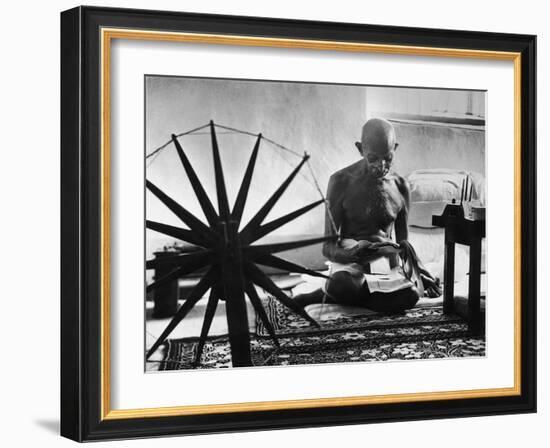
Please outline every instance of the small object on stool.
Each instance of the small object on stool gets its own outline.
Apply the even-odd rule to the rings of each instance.
[[[451,204],[448,204],[445,208],[441,216],[442,217],[447,217],[464,218],[464,209],[462,205],[463,204],[456,204],[454,199],[453,199]]]

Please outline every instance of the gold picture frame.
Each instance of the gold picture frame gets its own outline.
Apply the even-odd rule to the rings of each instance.
[[[63,174],[66,178],[65,189],[75,180],[74,168],[85,161],[78,153],[98,151],[97,161],[80,169],[80,173],[98,173],[92,187],[98,200],[92,204],[81,198],[68,206],[64,201],[64,226],[71,226],[83,207],[97,207],[96,219],[98,251],[89,254],[99,281],[93,292],[88,292],[88,305],[83,306],[83,292],[79,290],[79,300],[73,295],[75,279],[63,274],[66,287],[62,300],[64,330],[71,334],[82,334],[84,321],[89,318],[94,331],[84,335],[88,348],[65,340],[62,381],[62,434],[73,439],[86,440],[165,434],[205,432],[205,421],[190,420],[195,416],[225,418],[230,428],[243,429],[328,424],[332,422],[375,421],[380,418],[380,408],[391,404],[394,421],[404,418],[394,406],[406,403],[416,406],[427,416],[472,415],[485,413],[491,407],[497,412],[532,412],[534,408],[534,374],[535,353],[532,343],[535,330],[533,284],[525,285],[535,276],[534,232],[526,237],[525,231],[533,230],[535,202],[533,180],[525,175],[534,172],[534,140],[527,134],[534,123],[534,48],[534,36],[502,35],[496,45],[490,34],[426,30],[414,30],[398,39],[390,33],[391,27],[372,30],[366,25],[356,25],[364,34],[364,41],[347,41],[343,38],[348,30],[344,24],[318,24],[310,38],[303,35],[301,24],[263,19],[225,18],[234,25],[242,27],[242,34],[229,33],[217,18],[164,12],[138,12],[81,7],[62,13],[62,41],[64,96],[62,121],[65,139],[62,143]],[[272,401],[127,409],[111,409],[110,334],[110,234],[111,120],[111,44],[117,39],[320,50],[512,61],[514,68],[514,236],[515,289],[514,294],[514,387],[439,392]],[[302,412],[297,424],[275,417],[268,424],[265,417],[258,417],[257,423],[239,424],[238,417],[245,413],[249,416],[273,411]],[[87,101],[94,101],[100,116],[99,125],[92,129],[86,116],[79,111],[77,118],[67,118],[78,107],[86,87]],[[83,380],[81,373],[75,374],[74,367],[85,368],[82,352],[95,346],[97,375]],[[64,241],[63,258],[73,259],[76,252],[82,257],[84,248],[74,240]],[[97,88],[87,87],[82,64],[87,64],[86,69],[97,68]],[[80,127],[95,135],[96,147],[75,137],[75,127]],[[256,35],[250,30],[268,22],[269,35]],[[340,39],[318,38],[324,29],[327,35],[341,33]],[[79,409],[79,418],[70,415],[69,401]],[[349,419],[330,419],[344,408]],[[203,20],[217,32],[200,32]],[[76,324],[69,319],[76,312],[81,320]],[[207,429],[213,431],[227,429],[227,425],[219,423],[219,428]],[[289,29],[295,31],[295,38],[277,36],[288,36]],[[181,30],[173,30],[174,23],[180,23]],[[428,38],[437,46],[425,45]],[[154,29],[145,26],[154,21]],[[89,311],[89,307],[96,305],[95,312]],[[324,409],[324,415],[317,415],[320,409]],[[90,404],[95,394],[97,403]],[[166,418],[174,422],[167,426]]]

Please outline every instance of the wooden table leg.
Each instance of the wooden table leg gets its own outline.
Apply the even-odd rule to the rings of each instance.
[[[455,254],[455,243],[447,239],[447,229],[445,235],[444,267],[444,287],[443,308],[443,313],[448,314],[453,313],[454,289]]]
[[[481,239],[477,239],[471,242],[470,247],[469,280],[468,305],[468,318],[469,330],[475,333],[479,333],[481,326],[480,292],[481,262]]]

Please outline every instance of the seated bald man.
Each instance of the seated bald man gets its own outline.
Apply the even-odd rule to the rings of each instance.
[[[440,296],[439,280],[434,278],[425,270],[408,242],[409,187],[406,180],[391,170],[397,146],[395,131],[391,123],[383,119],[373,118],[363,126],[361,142],[355,143],[363,159],[335,173],[330,177],[327,194],[328,205],[332,216],[327,213],[325,228],[325,235],[335,235],[335,227],[340,230],[340,241],[325,243],[322,254],[331,261],[330,277],[323,290],[297,296],[295,300],[304,306],[324,300],[345,305],[362,306],[379,312],[400,313],[413,307],[423,293],[430,298]],[[380,276],[370,275],[370,264],[380,258],[387,259],[390,275]],[[411,274],[414,270],[420,281],[415,282]],[[395,232],[395,242],[391,238],[392,228]]]

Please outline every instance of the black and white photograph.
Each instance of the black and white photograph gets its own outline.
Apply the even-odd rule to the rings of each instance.
[[[485,264],[486,160],[486,91],[445,89],[145,75],[145,174],[146,179],[145,204],[145,370],[150,371],[284,366],[333,363],[439,360],[486,356],[485,326],[486,278]]]
[[[98,448],[130,446],[254,448],[357,445],[416,448],[541,447],[548,438],[550,417],[548,301],[550,290],[550,187],[549,90],[543,80],[550,76],[550,24],[544,2],[498,3],[464,0],[459,3],[395,0],[392,4],[343,0],[336,2],[185,0],[112,0],[32,2],[8,2],[3,9],[3,167],[2,177],[4,274],[2,339],[6,344],[2,373],[2,447],[63,448],[90,441]]]

